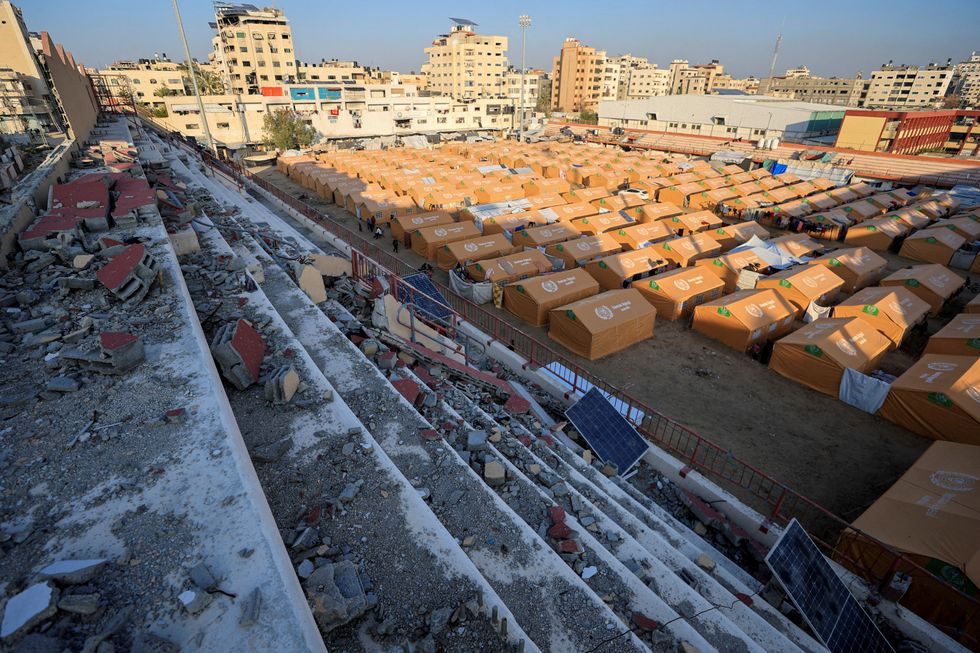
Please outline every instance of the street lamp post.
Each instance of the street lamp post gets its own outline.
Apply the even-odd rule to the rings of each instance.
[[[519,142],[524,143],[525,114],[525,74],[526,66],[525,62],[526,40],[526,30],[531,24],[531,17],[527,14],[519,16],[519,23],[522,33],[521,68],[520,82],[521,86],[520,91],[520,111]]]
[[[204,133],[209,149],[215,154],[217,154],[216,145],[212,138],[208,124],[207,117],[197,81],[197,76],[194,68],[179,9],[178,0],[173,0],[173,6],[175,13],[180,35],[185,53],[187,68],[200,113]]]

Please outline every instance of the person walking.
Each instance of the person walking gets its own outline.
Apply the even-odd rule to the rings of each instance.
[[[397,254],[399,250],[399,242],[397,238],[393,238],[392,241],[393,252]]]
[[[379,239],[383,236],[383,232],[380,226],[375,228],[374,235],[374,239]]]

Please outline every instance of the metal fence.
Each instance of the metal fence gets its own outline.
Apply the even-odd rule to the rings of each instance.
[[[451,337],[460,320],[464,320],[523,356],[528,365],[543,368],[568,386],[567,396],[594,386],[619,402],[624,414],[644,437],[672,454],[685,464],[684,473],[696,470],[749,503],[763,514],[764,520],[758,529],[766,533],[771,525],[784,526],[795,517],[805,526],[825,553],[873,583],[880,589],[888,585],[896,570],[903,570],[949,604],[957,607],[956,618],[934,626],[976,648],[980,642],[965,632],[973,631],[980,618],[980,601],[928,571],[909,557],[865,534],[853,530],[846,521],[695,431],[682,425],[583,368],[529,334],[484,308],[452,292],[448,287],[433,281],[446,298],[453,317],[450,325],[433,324],[423,316],[418,317]],[[401,283],[410,292],[420,292],[399,277],[418,271],[355,231],[336,221],[330,216],[231,161],[217,159],[209,151],[198,149],[201,159],[214,169],[246,187],[251,183],[278,199],[350,246],[355,278],[384,277],[392,287]],[[849,545],[856,535],[864,547],[859,552]],[[853,536],[846,541],[839,538],[842,532]]]

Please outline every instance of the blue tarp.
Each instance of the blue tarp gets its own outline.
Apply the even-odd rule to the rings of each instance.
[[[778,175],[782,173],[787,171],[788,165],[781,163],[774,163],[770,172],[773,175]]]

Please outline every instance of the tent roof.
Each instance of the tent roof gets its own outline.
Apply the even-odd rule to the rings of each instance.
[[[635,289],[630,289],[608,291],[595,296],[580,300],[554,310],[561,310],[570,318],[579,322],[592,334],[615,328],[624,323],[656,312],[655,308]]]
[[[871,325],[866,321],[858,317],[848,318],[824,318],[816,320],[782,338],[777,344],[795,345],[806,348],[816,355],[825,355],[843,367],[858,369],[884,352],[888,350],[892,343]]]
[[[976,340],[980,343],[980,314],[972,313],[962,313],[957,315],[948,323],[936,333],[932,335],[930,339],[961,339]],[[980,294],[976,297],[980,300]]]
[[[624,279],[639,274],[645,273],[662,266],[665,262],[663,258],[658,251],[651,247],[647,247],[640,249],[623,252],[604,257],[589,264],[604,268],[608,268]]]
[[[908,286],[922,285],[941,297],[947,298],[951,296],[965,283],[964,279],[947,268],[939,264],[923,264],[901,269],[881,280],[881,285],[890,285],[889,282],[901,282]]]
[[[900,286],[892,286],[888,287],[874,286],[863,289],[842,302],[835,307],[835,314],[838,309],[850,307],[861,307],[862,312],[869,312],[880,311],[886,314],[891,321],[903,327],[907,327],[915,323],[930,311],[930,305],[907,289]]]
[[[959,249],[966,241],[963,237],[951,230],[943,227],[934,227],[919,231],[909,236],[907,240],[918,239],[927,239],[932,238],[953,250]]]
[[[594,288],[597,293],[600,288],[598,282],[582,268],[574,268],[572,269],[522,280],[509,285],[517,287],[518,291],[529,296],[538,303],[576,294],[583,288]]]
[[[847,268],[860,275],[865,273],[883,269],[888,261],[867,247],[853,247],[840,249],[821,256],[813,260],[822,261],[827,259],[833,267],[835,261],[840,265]]]
[[[812,300],[835,290],[844,284],[844,280],[832,272],[828,267],[817,265],[806,265],[802,266],[795,266],[768,276],[766,280],[773,280],[786,287],[796,289]]]
[[[980,422],[980,357],[926,354],[893,383],[892,390],[905,390],[943,394],[953,403],[959,406],[976,420]]]
[[[676,301],[684,301],[690,297],[707,292],[714,289],[724,287],[724,282],[713,274],[707,273],[702,267],[679,268],[648,278],[635,281],[630,286],[637,287],[642,287],[665,295]]]
[[[719,312],[736,318],[749,330],[759,329],[796,314],[796,308],[780,295],[772,289],[754,289],[739,291],[701,305],[703,307],[716,307]]]
[[[980,584],[980,484],[976,473],[980,466],[980,446],[938,441],[931,445],[906,473],[851,525],[884,543],[906,552],[941,560],[962,569],[975,584]]]

